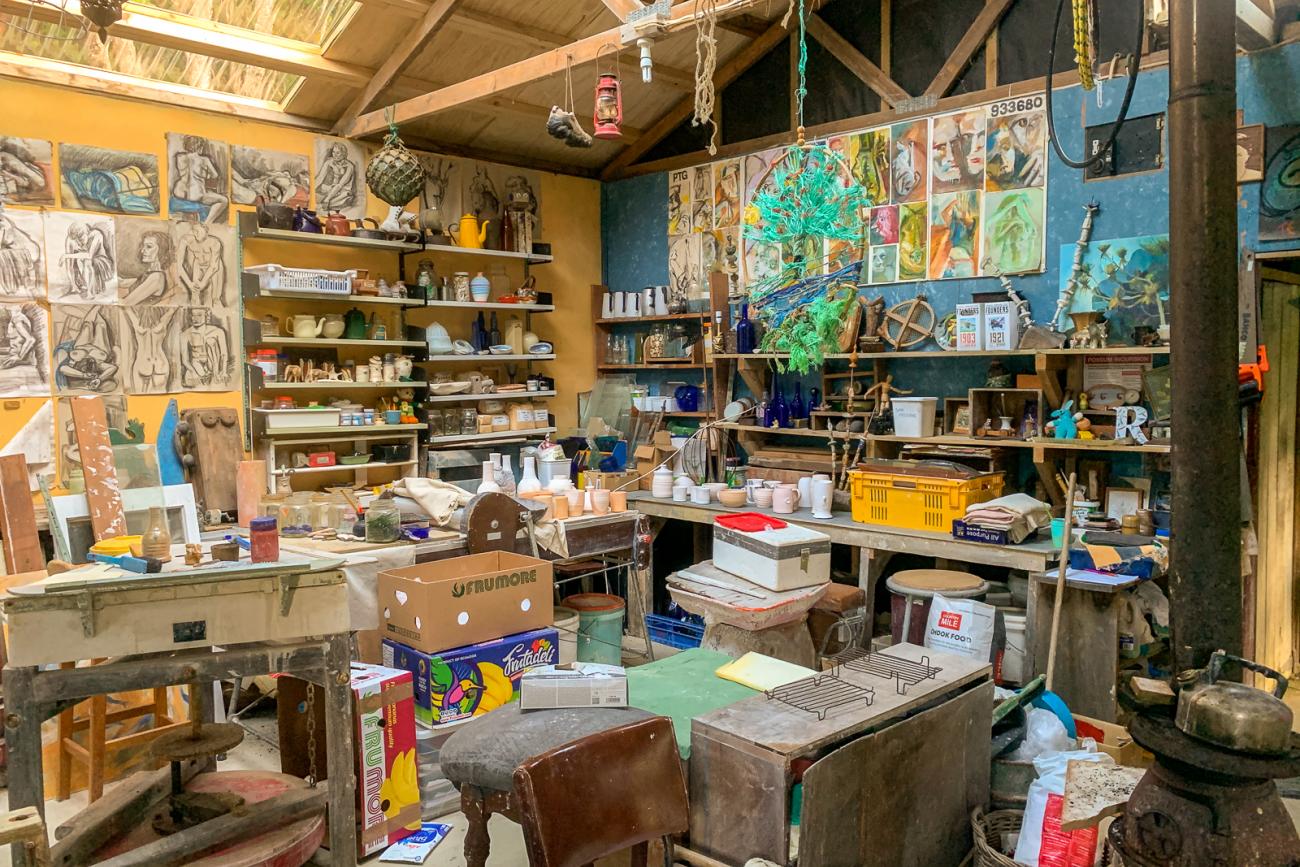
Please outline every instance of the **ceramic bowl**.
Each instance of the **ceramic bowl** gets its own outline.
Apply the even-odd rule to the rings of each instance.
[[[710,499],[713,501],[719,501],[719,493],[729,487],[725,484],[727,483],[717,482],[703,484],[702,486],[710,491]]]
[[[430,391],[436,395],[448,395],[459,394],[468,391],[471,385],[469,381],[454,381],[452,382],[446,382],[434,383],[429,386]]]
[[[452,352],[456,355],[472,355],[475,351],[472,345],[468,341],[462,340],[457,340],[453,342]]]
[[[536,355],[552,354],[554,348],[550,342],[540,341],[535,343],[527,350],[529,354]]]
[[[341,465],[356,465],[368,463],[370,459],[369,454],[352,454],[339,456],[338,461]]]
[[[498,355],[505,355],[512,354],[513,350],[512,346],[508,344],[492,345],[490,349],[491,354]]]
[[[721,504],[730,508],[738,508],[746,505],[746,492],[741,489],[727,489],[718,491],[717,498]]]

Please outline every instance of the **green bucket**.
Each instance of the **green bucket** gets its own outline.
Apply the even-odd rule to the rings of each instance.
[[[585,593],[570,596],[562,600],[562,605],[578,612],[579,616],[577,661],[621,665],[621,645],[626,602],[620,597],[607,594]]]

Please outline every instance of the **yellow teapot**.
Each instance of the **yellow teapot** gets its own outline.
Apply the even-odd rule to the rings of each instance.
[[[488,226],[490,221],[486,220],[480,226],[475,215],[465,213],[458,222],[450,224],[447,228],[448,234],[455,245],[473,249],[480,249],[484,246]]]

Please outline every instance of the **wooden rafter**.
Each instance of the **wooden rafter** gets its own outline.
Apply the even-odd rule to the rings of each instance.
[[[871,89],[889,106],[893,106],[910,97],[908,93],[816,13],[807,18],[807,32],[843,65]]]
[[[601,0],[604,6],[611,12],[621,21],[625,21],[632,12],[642,8],[642,4],[636,0]]]
[[[602,171],[602,179],[618,173],[641,157],[691,115],[694,109],[694,97],[683,97],[669,111],[648,128],[637,142],[623,149]],[[715,70],[714,81],[715,88],[719,92],[786,39],[789,32],[778,22],[770,25],[764,33],[750,42]]]
[[[924,95],[942,99],[948,93],[969,65],[977,53],[1012,5],[1015,0],[988,0],[964,35],[925,91]]]
[[[612,28],[572,42],[567,45],[415,98],[402,101],[394,106],[394,118],[397,123],[406,123],[441,113],[467,103],[487,98],[511,89],[562,73],[568,62],[578,65],[593,62],[602,48],[612,43],[623,49],[620,28]],[[373,134],[387,127],[386,111],[372,111],[359,117],[340,133],[353,137],[359,137]],[[675,6],[665,32],[678,32],[694,26],[695,14],[692,4]],[[740,14],[767,0],[730,0],[716,8],[719,18]]]
[[[374,74],[362,90],[353,100],[334,126],[335,133],[349,125],[361,114],[368,109],[378,96],[393,83],[401,73],[421,52],[455,10],[461,0],[434,0],[418,23],[406,33],[399,45],[393,49],[383,64]]]
[[[1259,50],[1275,43],[1277,30],[1275,9],[1273,0],[1236,0],[1236,43],[1246,50]]]

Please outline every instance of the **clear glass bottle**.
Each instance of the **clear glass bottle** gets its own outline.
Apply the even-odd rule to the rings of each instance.
[[[395,501],[386,495],[382,495],[372,501],[365,513],[366,541],[370,543],[390,543],[398,541],[401,536],[401,520],[400,511]]]

